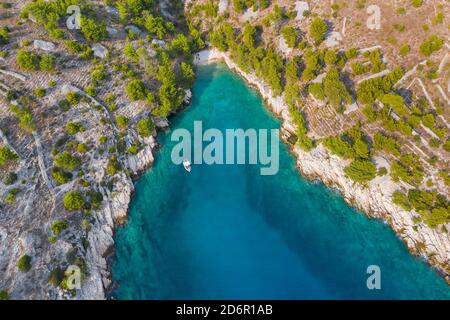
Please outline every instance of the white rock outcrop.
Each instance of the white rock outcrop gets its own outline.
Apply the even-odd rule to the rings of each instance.
[[[35,49],[39,49],[45,51],[51,52],[55,51],[56,47],[52,42],[45,41],[41,40],[34,40],[33,45],[33,46]]]
[[[304,13],[310,10],[308,2],[304,1],[297,1],[295,4],[295,10],[297,11],[296,20],[300,20],[305,18],[304,15]]]
[[[102,45],[97,43],[92,46],[92,51],[93,49],[94,56],[98,57],[102,59],[104,59],[108,56],[108,52],[107,48]]]

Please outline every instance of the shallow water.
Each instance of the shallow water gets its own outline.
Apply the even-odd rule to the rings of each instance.
[[[112,268],[113,278],[119,285],[112,295],[119,299],[408,299],[450,299],[450,288],[437,273],[423,262],[409,254],[405,246],[386,225],[379,221],[369,219],[347,205],[339,195],[321,185],[308,182],[299,175],[295,167],[295,160],[284,144],[280,142],[280,169],[277,175],[261,176],[256,165],[193,165],[191,174],[172,163],[170,156],[173,145],[169,134],[160,134],[162,148],[157,155],[155,164],[136,184],[136,192],[131,204],[128,223],[115,234],[116,252]],[[280,128],[280,123],[266,109],[260,96],[223,65],[200,66],[193,90],[193,101],[186,111],[175,116],[171,128],[186,128],[192,131],[194,121],[203,120],[203,128]],[[368,276],[366,270],[369,265],[378,265],[381,270],[381,290],[368,290],[366,283]]]

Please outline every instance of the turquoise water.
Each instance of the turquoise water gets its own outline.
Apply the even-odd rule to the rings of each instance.
[[[160,135],[162,148],[157,155],[155,164],[136,184],[136,193],[132,201],[127,225],[119,229],[115,237],[116,251],[112,267],[113,277],[118,285],[112,296],[119,299],[408,299],[450,299],[450,287],[425,263],[409,254],[405,246],[386,225],[379,221],[369,219],[348,206],[339,195],[321,185],[306,181],[296,172],[294,159],[284,144],[280,142],[280,170],[276,176],[260,176],[258,166],[246,165],[193,165],[192,172],[188,173],[180,166],[172,164],[170,156],[173,144],[168,133]],[[172,128],[185,128],[192,130],[194,121],[203,120],[203,128],[279,128],[280,124],[264,107],[262,99],[239,78],[221,65],[199,67],[191,106],[173,119]],[[366,270],[369,265],[378,265],[381,270],[381,290],[368,290],[366,285],[367,275]]]

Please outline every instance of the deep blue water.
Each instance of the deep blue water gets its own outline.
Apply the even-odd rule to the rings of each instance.
[[[112,295],[119,299],[376,299],[450,299],[450,287],[425,263],[409,254],[405,246],[386,225],[379,221],[369,219],[346,204],[339,195],[320,184],[311,183],[302,178],[295,168],[295,160],[284,144],[280,142],[280,170],[276,176],[260,176],[258,167],[253,165],[193,165],[192,172],[188,173],[180,166],[172,164],[170,156],[173,145],[169,134],[160,134],[162,148],[157,155],[155,164],[136,184],[136,193],[132,201],[127,225],[119,229],[115,237],[116,249],[112,271],[118,286]],[[262,99],[239,78],[221,65],[199,67],[198,76],[193,91],[193,101],[186,111],[174,117],[171,129],[185,128],[192,130],[194,121],[202,119],[204,128],[279,128],[280,124],[264,107]],[[367,275],[366,270],[369,265],[378,265],[381,270],[381,290],[368,290],[366,285]]]

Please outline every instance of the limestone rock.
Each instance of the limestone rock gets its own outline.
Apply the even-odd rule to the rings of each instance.
[[[103,45],[99,44],[94,44],[92,47],[93,53],[94,51],[94,56],[98,57],[102,59],[106,58],[108,54],[108,50]]]
[[[185,94],[183,102],[186,104],[190,104],[192,97],[192,93],[190,89],[186,89],[185,92]]]
[[[295,4],[295,10],[297,11],[296,20],[300,20],[305,18],[304,15],[305,12],[309,11],[309,6],[308,2],[304,1],[297,1]]]
[[[40,40],[34,40],[34,41],[33,45],[35,49],[39,49],[45,51],[51,52],[55,51],[56,47],[55,44],[51,43],[51,42]]]

